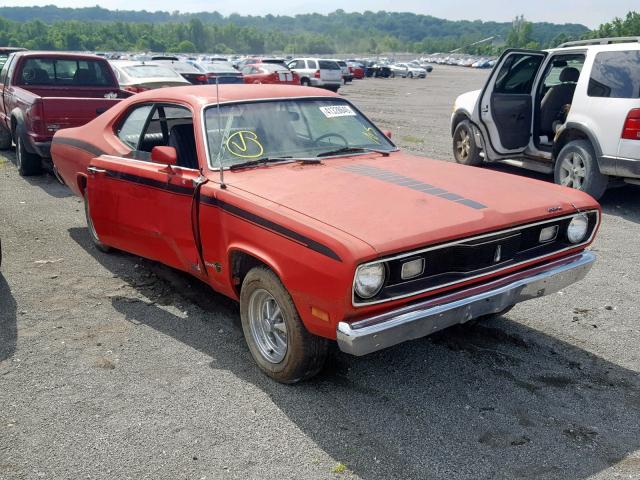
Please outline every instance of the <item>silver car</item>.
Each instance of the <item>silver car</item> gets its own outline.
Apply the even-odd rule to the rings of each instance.
[[[291,61],[287,64],[288,68],[300,76],[300,84],[303,85],[325,88],[337,92],[342,84],[342,70],[336,61],[316,58],[298,58]]]
[[[124,61],[118,60],[109,62],[111,65],[121,88],[130,92],[135,93],[158,88],[176,86],[185,86],[190,83],[173,70],[165,66],[152,63],[133,61]]]

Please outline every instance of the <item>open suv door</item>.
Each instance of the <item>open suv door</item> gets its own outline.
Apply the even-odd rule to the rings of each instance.
[[[534,84],[546,57],[547,52],[532,50],[510,49],[505,51],[499,59],[479,97],[479,104],[475,110],[476,120],[485,140],[485,157],[493,160],[504,158],[513,158],[524,152],[530,141],[532,132]]]

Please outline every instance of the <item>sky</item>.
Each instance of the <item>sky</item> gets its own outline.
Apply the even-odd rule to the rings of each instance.
[[[436,17],[451,19],[510,21],[517,15],[523,14],[528,21],[546,21],[554,23],[580,23],[593,28],[618,16],[623,17],[629,10],[640,10],[640,2],[636,0],[510,0],[439,0],[435,1],[417,0],[350,0],[346,3],[342,0],[281,0],[277,1],[253,0],[234,0],[233,2],[216,0],[143,0],[69,0],[44,1],[31,0],[4,0],[2,6],[25,6],[54,4],[60,7],[100,6],[109,9],[132,10],[179,10],[183,12],[218,11],[225,15],[233,13],[257,15],[273,14],[288,15],[303,13],[328,13],[340,8],[350,12],[361,12],[367,10],[405,11],[432,15]]]

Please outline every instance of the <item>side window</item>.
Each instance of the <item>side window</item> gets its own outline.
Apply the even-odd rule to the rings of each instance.
[[[512,53],[503,63],[498,73],[494,89],[494,93],[507,94],[530,94],[536,74],[543,59],[543,55],[539,55]]]
[[[158,109],[160,116],[161,129],[166,140],[158,144],[153,137],[147,140],[155,142],[149,145],[149,152],[153,146],[163,145],[167,145],[175,148],[177,156],[177,165],[184,168],[194,169],[198,169],[198,162],[192,112],[188,109],[181,106],[174,106],[160,105]],[[145,141],[148,135],[145,133]]]
[[[313,60],[307,60],[307,67],[310,69],[318,69],[318,66],[317,61]]]
[[[252,73],[252,68],[246,66],[242,68],[241,72],[243,75],[247,75]]]
[[[556,57],[551,61],[544,79],[543,83],[545,91],[551,87],[565,83],[577,83],[578,78],[583,66],[585,59],[585,55],[562,55]]]
[[[632,51],[620,51],[602,52],[597,54],[594,60],[588,87],[588,95],[592,97],[623,98],[632,99],[636,99],[640,98],[640,50],[634,50]]]
[[[137,148],[141,138],[142,132],[147,122],[147,120],[152,109],[152,105],[144,105],[139,107],[134,107],[120,126],[117,132],[117,136],[122,142],[133,150],[137,150]]]
[[[296,61],[294,66],[291,68],[304,69],[306,68],[304,60],[300,60]]]
[[[14,57],[9,57],[9,58],[3,66],[1,71],[0,72],[0,84],[4,85],[6,83],[8,71],[12,62]]]

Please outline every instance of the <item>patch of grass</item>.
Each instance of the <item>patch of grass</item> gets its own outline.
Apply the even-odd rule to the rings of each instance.
[[[343,463],[339,463],[331,469],[331,473],[338,474],[344,473],[345,472],[347,467]]]
[[[424,139],[414,136],[410,135],[406,135],[401,137],[401,141],[408,143],[420,143],[420,144],[424,143]]]

